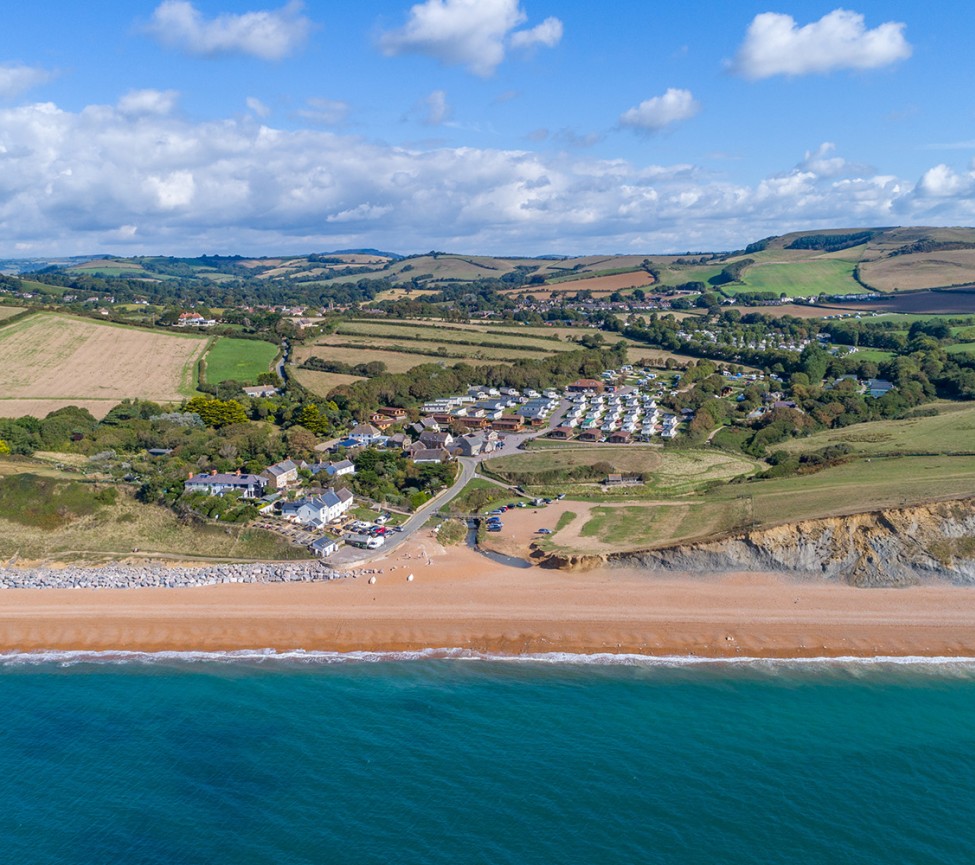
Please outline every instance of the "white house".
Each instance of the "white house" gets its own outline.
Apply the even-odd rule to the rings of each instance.
[[[330,488],[319,496],[294,502],[286,503],[282,508],[282,517],[310,526],[321,528],[328,523],[339,518],[350,509],[353,503],[353,494],[347,490],[336,491]]]
[[[376,427],[368,423],[356,425],[349,433],[349,438],[354,439],[360,446],[369,446],[382,437],[382,433]]]

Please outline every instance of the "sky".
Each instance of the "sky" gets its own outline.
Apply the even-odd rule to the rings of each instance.
[[[365,247],[408,253],[436,250],[497,255],[655,253],[735,249],[764,236],[820,227],[975,224],[975,52],[971,51],[975,4],[854,0],[847,6],[803,0],[685,0],[618,0],[608,5],[579,0],[375,0],[361,3],[314,0],[34,0],[6,8],[0,44],[0,257],[90,254],[293,254]]]

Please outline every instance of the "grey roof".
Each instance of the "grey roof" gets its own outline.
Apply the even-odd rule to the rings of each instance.
[[[270,474],[276,477],[291,471],[297,470],[298,465],[291,460],[287,459],[268,467],[266,471]]]
[[[241,474],[221,473],[215,474],[201,473],[187,480],[185,484],[204,486],[214,485],[247,487],[257,485],[261,486],[265,485],[265,479],[257,475],[249,474]]]
[[[427,461],[443,461],[448,455],[446,451],[442,448],[436,448],[432,449],[419,449],[413,452],[411,456],[414,462]]]

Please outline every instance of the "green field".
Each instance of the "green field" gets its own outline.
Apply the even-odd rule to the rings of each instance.
[[[278,353],[278,346],[262,340],[237,339],[230,337],[218,337],[206,355],[206,382],[213,384],[228,380],[238,381],[244,384],[255,384],[258,376],[271,370],[271,366]]]
[[[745,291],[765,291],[796,297],[861,293],[865,291],[852,277],[855,262],[835,259],[820,260],[791,263],[775,263],[755,265],[746,269],[743,276],[743,285],[729,285],[721,287],[729,294]]]
[[[753,481],[741,484],[723,485],[691,499],[652,503],[604,504],[591,508],[589,518],[576,533],[574,524],[552,538],[552,548],[575,552],[618,552],[704,539],[732,531],[904,506],[925,501],[975,496],[975,456],[936,456],[863,459],[831,468],[812,475]]]
[[[941,454],[975,454],[975,406],[971,403],[941,402],[924,407],[936,409],[937,416],[863,423],[843,429],[821,431],[809,436],[774,446],[792,453],[804,453],[841,443],[849,444],[856,452],[868,455],[936,453]]]
[[[595,500],[668,497],[688,495],[714,483],[753,473],[760,464],[752,459],[715,450],[675,450],[652,446],[621,445],[579,446],[568,445],[542,448],[493,460],[488,465],[491,473],[512,484],[520,484],[534,492],[549,494],[564,491],[570,498]],[[605,487],[598,483],[608,473],[642,474],[646,481],[641,486]],[[592,478],[573,480],[568,473],[591,467]]]

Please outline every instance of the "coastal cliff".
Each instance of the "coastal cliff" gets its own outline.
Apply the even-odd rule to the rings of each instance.
[[[614,553],[603,557],[535,554],[537,565],[583,571],[602,563],[617,567],[687,572],[758,571],[786,572],[864,587],[908,586],[935,580],[975,586],[975,500],[963,500],[811,520],[737,533],[710,541],[642,551]]]

